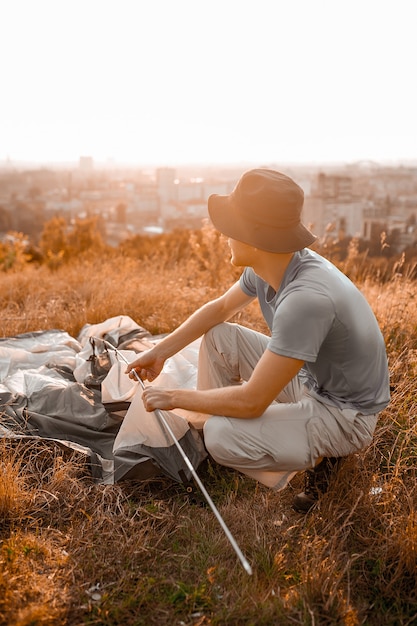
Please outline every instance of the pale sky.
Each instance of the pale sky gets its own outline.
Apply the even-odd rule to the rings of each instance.
[[[172,165],[187,163],[274,163],[372,160],[398,162],[417,159],[417,0],[0,0],[0,160],[29,160],[41,163],[77,161],[81,155],[93,156],[95,162],[113,160],[118,163]]]

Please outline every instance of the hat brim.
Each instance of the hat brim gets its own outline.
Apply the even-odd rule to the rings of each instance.
[[[210,218],[215,228],[228,237],[242,242],[262,250],[275,253],[291,253],[309,246],[318,239],[301,222],[293,227],[278,228],[278,226],[262,225],[256,222],[256,216],[252,219],[243,219],[231,196],[212,194],[208,200],[208,210]]]

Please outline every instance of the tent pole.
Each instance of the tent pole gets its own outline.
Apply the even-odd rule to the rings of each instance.
[[[250,575],[252,574],[252,569],[249,563],[245,557],[232,534],[199,477],[190,460],[184,451],[164,416],[162,410],[156,409],[153,412],[168,432],[171,437],[174,444],[177,448],[191,474],[217,519],[225,534],[237,555],[246,572]],[[127,364],[130,363],[119,350],[112,344],[106,340],[96,337],[91,338],[101,341],[107,346],[114,350],[117,355]],[[142,389],[145,389],[145,384],[136,371],[137,370],[133,370],[136,378]]]

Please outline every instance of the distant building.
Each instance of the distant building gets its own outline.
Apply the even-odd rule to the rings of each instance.
[[[382,232],[390,239],[390,247],[396,252],[401,252],[405,249],[415,245],[417,241],[417,197],[411,198],[405,200],[403,199],[392,201],[388,198],[383,201],[377,201],[369,203],[369,205],[364,211],[363,219],[364,223],[364,238],[368,240],[376,240],[381,238]]]
[[[332,237],[357,236],[362,236],[364,201],[354,195],[351,177],[347,176],[320,173],[312,183],[310,195],[306,196],[303,213],[303,221],[310,226],[314,233],[320,237],[325,237],[327,232],[332,231]]]
[[[91,156],[81,156],[79,159],[79,171],[85,174],[88,174],[92,172],[94,168],[94,164],[93,159]]]
[[[168,202],[177,201],[177,194],[176,171],[174,168],[164,167],[166,168],[158,168],[156,171],[156,176],[157,192],[159,196],[161,204]]]
[[[82,201],[76,198],[70,199],[57,199],[52,198],[45,201],[45,211],[46,215],[50,214],[59,215],[63,214],[67,216],[73,217],[78,215],[82,211],[84,206]]]
[[[140,183],[129,195],[129,199],[127,207],[127,218],[129,223],[133,226],[136,231],[140,231],[151,224],[159,223],[160,217],[160,202],[156,185],[149,182]]]
[[[202,197],[207,201],[209,196],[213,194],[223,195],[227,195],[231,193],[235,185],[235,181],[218,181],[206,180],[202,182]]]

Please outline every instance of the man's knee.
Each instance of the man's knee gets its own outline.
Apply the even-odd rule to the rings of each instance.
[[[207,331],[204,335],[202,341],[204,343],[214,346],[217,350],[223,345],[225,336],[230,333],[230,326],[227,322],[223,322],[214,326]]]
[[[215,416],[211,416],[206,422],[204,426],[204,441],[206,449],[212,458],[219,463],[226,465],[231,459],[230,447],[229,442],[230,427],[227,418]]]

